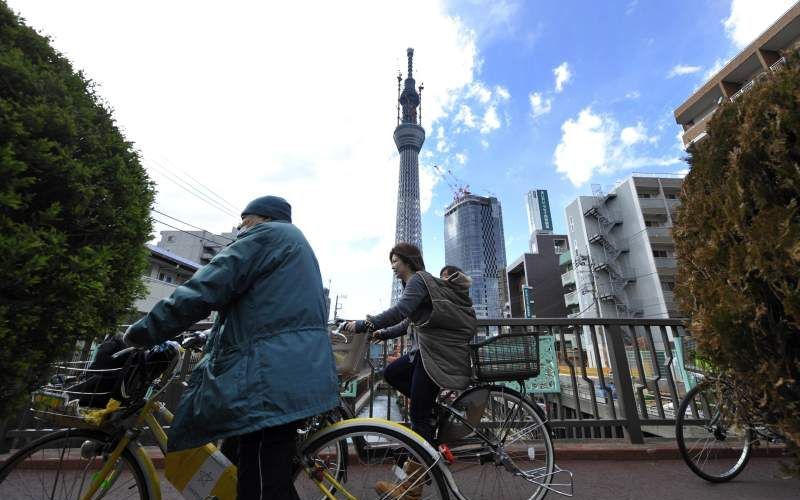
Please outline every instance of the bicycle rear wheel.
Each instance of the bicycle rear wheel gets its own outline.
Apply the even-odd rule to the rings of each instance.
[[[450,496],[446,480],[438,462],[441,458],[437,452],[411,431],[395,423],[378,419],[358,418],[333,424],[309,439],[299,454],[306,468],[294,482],[300,498],[312,498],[320,495],[320,483],[324,489],[339,498],[381,498],[385,499],[404,498],[417,498],[447,500]],[[347,451],[346,470],[337,469],[342,462],[336,460],[343,445]],[[360,441],[366,445],[355,446]],[[335,483],[328,478],[335,478]]]
[[[82,429],[68,429],[46,435],[18,451],[7,460],[0,469],[0,499],[77,499],[85,495],[106,460],[105,454],[113,449],[114,443],[109,435],[102,432]],[[114,468],[93,498],[113,499],[135,499],[146,500],[150,498],[144,473],[130,450],[125,449],[117,461]]]
[[[461,493],[470,500],[495,500],[503,498],[523,498],[533,500],[541,500],[548,492],[553,479],[555,465],[554,452],[549,425],[541,412],[518,392],[503,386],[478,386],[464,392],[453,404],[456,408],[460,400],[477,396],[479,391],[487,391],[486,407],[476,428],[487,438],[488,442],[475,434],[447,443],[456,459],[449,467]],[[491,445],[497,446],[498,451],[494,451]]]
[[[689,391],[682,401],[676,419],[676,436],[679,449],[684,460],[692,471],[701,478],[711,482],[726,482],[737,476],[745,468],[751,453],[752,431],[735,422],[738,409],[732,388],[723,382],[704,381]]]

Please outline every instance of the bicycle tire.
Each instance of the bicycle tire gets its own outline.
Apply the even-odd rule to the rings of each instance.
[[[746,428],[743,432],[741,450],[730,468],[723,467],[722,473],[713,473],[711,469],[705,469],[697,462],[703,458],[703,465],[708,465],[714,448],[720,453],[715,454],[715,458],[724,459],[732,452],[731,448],[720,447],[716,448],[706,447],[717,442],[724,442],[727,438],[727,429],[720,429],[715,423],[712,431],[712,422],[719,417],[720,409],[712,410],[713,400],[707,394],[709,390],[714,391],[713,382],[705,381],[692,388],[681,401],[676,419],[676,438],[681,455],[684,461],[693,473],[704,480],[715,483],[720,483],[730,481],[742,472],[747,464],[751,455],[752,447],[752,431]],[[703,440],[704,446],[699,452],[687,444],[690,434],[694,435]],[[703,421],[702,425],[689,426],[687,417],[696,417],[694,420]],[[709,419],[700,411],[709,413]],[[694,401],[694,407],[689,407]],[[723,394],[723,400],[727,398]]]
[[[487,405],[480,422],[476,427],[504,446],[505,451],[517,470],[513,472],[505,467],[495,465],[494,456],[474,457],[474,448],[482,443],[482,439],[475,436],[469,436],[448,445],[456,458],[450,469],[462,495],[470,500],[508,498],[527,498],[533,500],[541,500],[548,494],[555,468],[555,453],[550,425],[542,410],[517,391],[501,385],[485,385],[472,387],[460,395],[453,403],[454,408],[461,401],[471,397],[478,391],[488,390]],[[525,440],[521,445],[505,448],[509,429],[532,429],[519,439]],[[514,414],[519,415],[495,432],[488,424]],[[535,476],[538,480],[533,482],[518,474],[527,472],[519,467],[524,464],[531,464],[528,472],[537,471]],[[537,487],[533,490],[522,491],[532,484]],[[514,413],[502,413],[510,410]]]
[[[0,498],[37,498],[38,493],[23,493],[22,488],[33,481],[41,488],[42,498],[60,498],[56,493],[70,499],[79,498],[84,487],[88,487],[91,481],[91,472],[99,470],[104,462],[102,455],[95,455],[85,460],[81,455],[81,447],[83,443],[94,441],[99,445],[113,445],[113,440],[110,435],[101,431],[86,429],[67,429],[48,434],[32,442],[15,453],[0,468]],[[131,484],[136,486],[140,500],[150,500],[150,494],[145,474],[131,450],[126,447],[118,459],[126,464],[133,483],[127,480],[120,483],[121,474],[116,470],[112,479],[107,481],[106,490],[102,497],[106,499],[123,498],[132,498]],[[64,490],[66,484],[62,484],[59,492],[59,477],[63,475],[63,479],[74,475],[69,491]],[[54,475],[52,488],[45,488],[44,475]],[[58,448],[54,446],[61,440],[67,447],[62,448],[60,454],[56,455]],[[39,482],[29,478],[33,474],[41,474]],[[80,484],[77,483],[79,473],[83,473]],[[36,459],[33,455],[40,451],[42,455]],[[79,487],[78,492],[73,491],[75,486]],[[31,459],[26,468],[25,461]],[[97,466],[92,463],[96,457]]]
[[[300,453],[301,458],[314,462],[325,462],[318,456],[331,447],[338,447],[343,442],[348,444],[348,470],[343,474],[333,474],[336,478],[341,477],[342,485],[347,492],[357,498],[368,498],[375,495],[374,487],[378,481],[394,482],[400,485],[404,481],[391,476],[394,471],[410,460],[416,462],[424,467],[423,477],[411,475],[410,479],[426,491],[425,498],[450,500],[450,487],[438,462],[442,458],[422,437],[396,423],[380,419],[364,418],[358,418],[340,422],[324,429],[305,443]],[[364,460],[354,444],[357,439],[364,439],[372,449],[368,460]],[[393,498],[390,494],[381,498]],[[303,498],[303,493],[298,488],[298,492]],[[306,489],[313,489],[307,485]]]

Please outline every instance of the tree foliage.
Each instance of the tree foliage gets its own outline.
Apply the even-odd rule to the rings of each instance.
[[[147,254],[144,245],[152,228],[148,213],[155,193],[131,143],[127,142],[90,83],[50,46],[49,40],[28,27],[0,0],[0,277],[0,416],[9,412],[46,376],[48,364],[73,350],[78,339],[87,339],[112,331],[143,286],[140,279]]]
[[[721,105],[708,125],[708,137],[691,148],[689,160],[691,169],[683,185],[682,204],[674,232],[680,272],[676,294],[683,309],[691,312],[691,330],[697,341],[699,354],[714,368],[748,393],[750,401],[743,401],[749,417],[771,424],[791,440],[790,446],[800,465],[800,59],[796,54],[789,57],[786,67],[761,81],[739,99]]]

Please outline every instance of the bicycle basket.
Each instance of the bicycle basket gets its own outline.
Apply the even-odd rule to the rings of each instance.
[[[365,355],[368,344],[368,334],[361,334],[345,333],[341,333],[346,339],[336,336],[331,336],[331,341],[336,369],[338,375],[343,378],[348,378],[357,375],[365,367],[366,361]]]
[[[525,380],[539,375],[540,367],[538,334],[526,333],[519,334],[502,334],[488,339],[479,343],[470,344],[474,374],[477,379],[484,382]]]

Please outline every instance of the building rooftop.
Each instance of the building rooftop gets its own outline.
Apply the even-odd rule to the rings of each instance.
[[[192,270],[195,271],[201,267],[202,265],[175,254],[169,251],[154,245],[146,244],[146,247],[154,254],[164,259]]]
[[[771,26],[755,40],[727,63],[703,85],[699,88],[674,111],[676,122],[683,127],[683,143],[687,145],[705,136],[706,125],[718,106],[726,100],[735,100],[750,89],[765,72],[779,70],[784,61],[781,52],[791,49],[800,41],[800,2],[794,5],[788,10]]]

